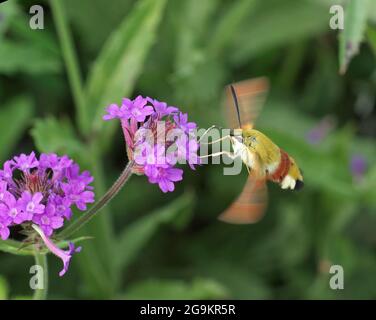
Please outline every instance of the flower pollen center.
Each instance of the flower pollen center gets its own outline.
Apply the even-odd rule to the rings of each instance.
[[[26,210],[32,212],[35,208],[35,204],[33,202],[29,202],[27,205]]]
[[[18,211],[17,208],[12,208],[10,211],[10,215],[11,217],[15,217],[18,215]]]
[[[41,222],[46,225],[48,225],[50,222],[50,220],[48,216],[44,215],[41,219]]]

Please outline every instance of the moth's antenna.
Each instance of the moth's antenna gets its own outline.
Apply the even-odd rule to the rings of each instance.
[[[240,117],[240,113],[238,101],[235,89],[233,85],[230,85],[230,87],[232,95],[234,102],[236,108],[238,121],[239,125],[239,129],[240,128],[242,127]]]

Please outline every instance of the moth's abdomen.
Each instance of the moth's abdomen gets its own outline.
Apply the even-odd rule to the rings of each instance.
[[[290,158],[288,154],[280,148],[280,160],[279,164],[274,171],[269,174],[268,178],[272,181],[277,183],[281,183],[282,181],[288,173],[290,166]]]
[[[284,150],[280,149],[280,162],[278,166],[275,171],[269,174],[268,179],[281,185],[281,189],[293,189],[293,190],[302,188],[304,184],[303,182],[303,178],[298,167],[295,162],[294,159],[289,156]]]

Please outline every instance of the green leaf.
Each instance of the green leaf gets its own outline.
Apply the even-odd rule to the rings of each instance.
[[[83,241],[90,240],[94,238],[90,236],[81,236],[83,237],[78,237],[71,240],[67,241],[66,240],[58,242],[57,245],[60,248],[67,248],[69,247],[69,243],[77,244]]]
[[[87,89],[87,102],[89,115],[94,122],[94,127],[97,129],[101,127],[103,122],[102,118],[105,106],[111,103],[120,103],[121,98],[125,95],[130,94],[138,77],[141,72],[146,57],[155,39],[157,26],[163,15],[162,12],[165,6],[166,0],[143,0],[137,2],[131,13],[127,16],[106,42],[89,75]]]
[[[0,39],[2,38],[3,34],[7,29],[12,19],[18,12],[19,11],[17,5],[14,1],[9,1],[7,2],[2,4],[0,13],[1,17],[0,30]]]
[[[125,13],[129,12],[135,0],[111,0],[111,5],[110,7],[106,1],[100,0],[78,1],[76,0],[65,0],[64,3],[69,22],[80,40],[80,53],[82,49],[86,52],[94,53],[99,50],[111,32],[117,27],[124,17]],[[106,21],[106,23],[95,23],[95,21]],[[86,12],[83,16],[82,12]]]
[[[188,283],[180,280],[168,280],[152,279],[140,282],[130,287],[127,291],[124,296],[125,299],[144,299],[148,300],[153,299],[164,300],[162,299],[184,300],[215,299],[225,299],[228,295],[226,288],[216,281],[208,279],[198,278],[192,281],[192,283]]]
[[[38,50],[42,50],[44,55],[50,59],[59,60],[59,61],[55,63],[61,63],[59,47],[57,41],[55,37],[50,29],[44,29],[43,32],[33,31],[31,32],[29,24],[30,15],[25,13],[24,15],[19,14],[16,18],[11,20],[10,29],[11,32],[18,41],[24,44],[29,44],[33,46],[38,48]]]
[[[375,56],[376,56],[376,28],[374,27],[369,26],[367,29],[367,36],[368,42],[370,45],[372,49]]]
[[[233,63],[238,64],[248,62],[250,58],[273,48],[280,46],[285,46],[298,40],[316,35],[321,32],[327,31],[328,27],[328,9],[319,4],[307,1],[294,1],[286,0],[284,1],[262,2],[260,7],[242,28],[245,31],[234,34],[234,41],[230,59]]]
[[[6,104],[1,106],[0,113],[0,160],[1,162],[7,158],[28,125],[33,113],[33,108],[31,100],[28,97],[20,96],[15,98]]]
[[[8,297],[9,290],[7,281],[6,280],[4,277],[0,276],[0,300],[6,300]]]
[[[217,26],[209,44],[209,49],[212,53],[216,53],[222,49],[229,41],[237,31],[239,27],[245,18],[249,16],[252,12],[257,2],[256,0],[240,0],[242,1],[233,2],[232,6],[220,20]]]
[[[202,0],[193,0],[189,1],[182,1],[171,3],[171,10],[173,9],[177,13],[173,18],[174,23],[173,25],[176,29],[175,33],[176,51],[174,57],[175,72],[174,77],[183,77],[192,76],[204,61],[205,57],[205,53],[200,46],[204,35],[210,27],[209,23],[218,4],[218,1],[214,0],[200,1]]]
[[[179,216],[192,210],[193,204],[193,195],[190,193],[186,193],[167,206],[150,213],[136,221],[123,231],[118,240],[117,252],[116,259],[118,268],[125,268],[132,262],[139,252],[149,241],[158,230],[161,225],[168,224],[179,221]]]
[[[345,73],[352,58],[359,52],[359,48],[360,44],[363,39],[363,35],[365,31],[367,19],[368,9],[368,0],[349,0],[347,7],[345,9],[344,25],[344,29],[341,33],[339,39],[339,55],[340,73],[343,74]]]
[[[84,148],[84,147],[77,136],[75,131],[72,125],[68,119],[63,119],[59,120],[53,117],[47,117],[49,118],[36,120],[33,129],[31,130],[31,134],[38,149],[42,152],[55,152],[61,154],[66,154],[75,159],[80,158],[80,154]]]
[[[57,73],[60,71],[61,67],[60,59],[55,54],[51,54],[51,52],[43,49],[31,42],[26,42],[18,43],[7,40],[2,40],[0,44],[0,73],[6,74],[8,75],[21,72],[32,74]]]
[[[369,21],[373,23],[374,25],[376,22],[376,2],[374,1],[369,1],[368,13],[368,17]]]
[[[1,251],[12,254],[22,256],[30,256],[34,255],[34,250],[32,246],[33,245],[25,245],[25,243],[9,239],[8,240],[4,240],[0,241],[0,251]],[[68,247],[70,242],[76,244],[86,240],[92,239],[92,237],[84,236],[82,237],[78,237],[74,239],[67,241],[66,240],[62,241],[56,242],[56,245],[60,248],[66,248]],[[40,251],[40,253],[45,254],[49,252],[47,248],[45,248]]]
[[[13,1],[9,1],[1,5],[0,20],[0,72],[8,75],[12,75],[19,72],[31,74],[37,74],[56,73],[61,70],[61,61],[56,42],[48,28],[40,32],[31,30],[29,24],[30,16],[28,12],[22,12],[19,8],[17,3]],[[6,30],[12,36],[3,38],[3,34]]]
[[[13,240],[3,240],[1,241],[0,242],[0,251],[7,252],[5,253],[10,253],[16,255],[23,255],[21,256],[28,255],[33,255],[34,253],[33,249],[31,247],[20,250],[21,246],[23,245],[21,242]]]

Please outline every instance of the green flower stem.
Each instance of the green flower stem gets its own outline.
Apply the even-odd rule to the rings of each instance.
[[[85,98],[76,52],[75,52],[71,35],[62,3],[62,0],[51,0],[50,2],[55,24],[59,39],[66,68],[77,112],[77,116],[80,128],[83,134],[87,134],[89,130],[88,116],[86,111]]]
[[[101,199],[69,226],[58,235],[58,238],[62,239],[67,238],[77,231],[85,224],[89,221],[104,207],[111,201],[122,188],[128,180],[132,174],[132,170],[134,163],[133,161],[129,161],[122,173],[112,186],[108,190],[102,197]]]
[[[37,247],[36,245],[34,249],[35,264],[43,268],[43,288],[41,289],[35,289],[34,291],[33,300],[44,300],[47,298],[48,288],[48,270],[47,255],[43,253],[41,253]]]

